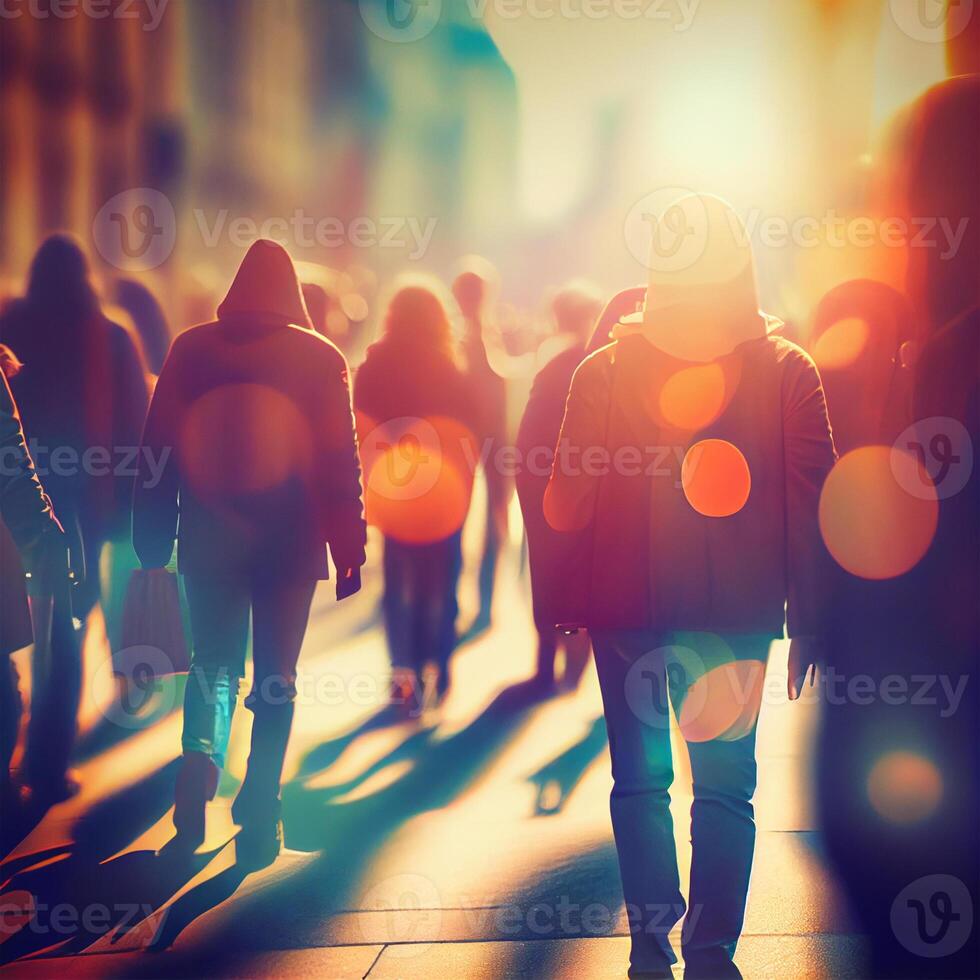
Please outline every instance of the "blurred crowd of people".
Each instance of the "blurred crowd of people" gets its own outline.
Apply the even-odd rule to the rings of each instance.
[[[448,696],[461,628],[457,595],[463,560],[462,535],[481,473],[486,492],[480,521],[479,607],[467,635],[487,629],[515,488],[524,520],[538,654],[533,685],[542,694],[579,683],[594,644],[610,737],[614,782],[612,813],[627,905],[681,908],[667,799],[672,773],[666,734],[627,705],[629,664],[658,651],[654,682],[682,717],[691,692],[716,668],[734,665],[752,689],[771,642],[789,628],[791,698],[812,663],[849,677],[966,676],[967,690],[955,713],[883,698],[824,703],[817,762],[821,822],[829,855],[870,937],[875,976],[969,975],[978,955],[975,938],[941,959],[914,957],[894,926],[892,900],[909,882],[932,874],[957,877],[977,903],[977,693],[980,479],[971,471],[957,493],[934,495],[935,523],[914,561],[869,571],[838,548],[827,484],[843,462],[895,443],[917,421],[954,420],[975,448],[980,437],[980,212],[965,161],[977,159],[978,78],[969,75],[936,86],[909,110],[897,158],[908,214],[967,216],[970,224],[955,256],[910,249],[906,291],[863,278],[843,282],[823,296],[797,348],[758,307],[751,248],[715,237],[705,252],[725,273],[696,264],[607,297],[584,281],[549,296],[548,336],[505,338],[495,323],[499,286],[488,262],[468,258],[449,286],[419,278],[398,283],[379,312],[379,336],[365,351],[355,331],[331,335],[339,300],[319,283],[304,283],[283,246],[262,239],[251,247],[213,319],[173,336],[159,301],[137,280],[119,279],[110,297],[136,330],[115,323],[96,295],[82,245],[66,235],[52,235],[37,250],[23,296],[7,301],[0,315],[3,522],[0,527],[4,808],[49,806],[75,792],[69,768],[81,687],[81,648],[90,612],[101,601],[114,654],[129,570],[172,567],[176,542],[193,643],[174,816],[177,846],[192,849],[204,839],[205,803],[215,795],[251,640],[254,670],[245,704],[254,714],[248,772],[233,811],[255,864],[268,863],[282,846],[280,780],[294,709],[296,666],[317,581],[334,575],[338,600],[358,592],[371,525],[381,534],[384,587],[381,612],[392,665],[391,700],[411,716]],[[743,919],[753,845],[754,735],[759,703],[705,732],[686,731],[694,773],[692,905],[706,910],[684,934],[685,962],[727,976]],[[554,450],[563,442],[581,449],[696,445],[721,455],[725,487],[700,487],[688,457],[672,459],[668,480],[561,468]],[[670,975],[669,923],[641,916],[631,922],[636,975]],[[889,500],[868,470],[850,485],[849,535]],[[30,713],[15,782],[10,769],[22,726],[18,680],[10,655],[33,640]],[[907,820],[887,802],[919,793],[922,762],[940,777],[942,793],[920,819]],[[883,803],[869,800],[867,773],[876,760],[895,756]],[[528,395],[507,366],[531,357],[537,367]],[[710,227],[732,228],[726,205],[704,196]],[[890,536],[913,535],[897,508]],[[544,466],[529,465],[540,448],[550,451]],[[696,671],[676,651],[695,650]]]

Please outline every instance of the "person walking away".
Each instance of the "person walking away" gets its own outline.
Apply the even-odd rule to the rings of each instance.
[[[345,360],[335,346],[312,330],[289,253],[274,241],[258,240],[249,248],[214,321],[191,328],[176,338],[157,383],[143,435],[142,465],[134,494],[134,547],[144,568],[165,567],[177,539],[178,567],[185,580],[193,643],[192,662],[185,692],[181,765],[175,789],[175,845],[194,848],[204,839],[206,802],[215,795],[245,662],[251,614],[254,677],[245,705],[254,713],[248,768],[231,813],[242,829],[237,842],[239,859],[257,866],[272,861],[282,847],[280,781],[294,710],[298,658],[317,580],[328,579],[327,546],[336,571],[338,600],[359,590],[365,540],[358,457]],[[145,460],[168,454],[162,474],[149,473]]]
[[[370,347],[355,379],[354,398],[363,453],[368,521],[380,529],[384,539],[384,621],[393,670],[392,699],[412,712],[422,707],[425,666],[435,667],[435,699],[442,700],[450,689],[450,658],[456,643],[457,589],[461,566],[461,532],[469,509],[478,450],[473,418],[479,410],[465,374],[458,368],[446,304],[431,283],[413,282],[398,288],[386,309],[383,337]]]
[[[581,598],[569,591],[566,569],[587,552],[590,542],[587,534],[562,534],[551,529],[544,518],[542,504],[572,376],[586,353],[587,344],[597,326],[595,321],[601,307],[593,290],[571,284],[558,292],[551,303],[558,339],[567,345],[536,374],[518,431],[516,443],[521,466],[515,481],[526,531],[535,626],[538,634],[537,664],[534,683],[545,692],[555,688],[555,662],[559,644],[565,649],[565,685],[574,687],[587,665],[591,645],[586,630],[558,631],[557,624],[574,626],[581,621]],[[621,301],[608,304],[622,313],[633,312],[637,306],[624,307]],[[644,289],[638,289],[638,302],[642,302]]]

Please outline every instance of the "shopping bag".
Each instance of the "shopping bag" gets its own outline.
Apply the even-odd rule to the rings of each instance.
[[[147,661],[157,676],[188,671],[190,664],[189,653],[181,613],[177,579],[174,573],[163,568],[151,569],[137,569],[132,573],[126,592],[122,614],[121,641],[123,650],[138,649],[155,652]]]

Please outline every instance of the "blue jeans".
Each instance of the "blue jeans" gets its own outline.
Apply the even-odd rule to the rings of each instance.
[[[756,785],[755,736],[765,665],[772,637],[600,630],[592,634],[608,732],[614,784],[611,796],[611,815],[632,939],[631,964],[634,970],[662,970],[677,960],[667,935],[688,910],[681,938],[686,966],[730,966],[742,927],[755,841],[754,811],[751,801]],[[692,862],[689,908],[681,895],[669,795],[673,777],[669,725],[669,704],[673,704],[690,752],[694,799],[691,812]],[[756,661],[736,668],[725,666],[739,661]]]

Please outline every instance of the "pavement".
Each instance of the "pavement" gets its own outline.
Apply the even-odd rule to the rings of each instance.
[[[359,595],[337,606],[328,583],[320,584],[301,661],[300,696],[283,789],[287,849],[272,867],[248,875],[235,864],[231,801],[244,773],[251,715],[242,709],[236,717],[228,765],[209,815],[209,837],[190,864],[155,853],[171,837],[170,800],[179,747],[181,678],[169,678],[136,716],[115,714],[104,637],[98,618],[91,624],[85,652],[86,684],[77,766],[83,789],[77,797],[53,808],[0,866],[0,956],[2,977],[318,976],[332,978],[625,977],[629,944],[608,811],[609,761],[597,682],[592,664],[576,690],[541,699],[523,684],[533,671],[534,649],[527,584],[515,541],[500,562],[493,625],[456,651],[452,694],[441,708],[407,720],[384,708],[389,668],[377,611],[381,585],[376,550]],[[809,758],[817,707],[813,699],[791,704],[785,698],[785,645],[777,642],[771,653],[758,736],[757,848],[744,931],[735,959],[746,978],[846,978],[862,976],[865,947],[825,867],[814,823]],[[675,734],[674,820],[683,882],[689,870],[690,775],[682,740]],[[476,574],[469,559],[462,587],[463,622],[475,611]]]

